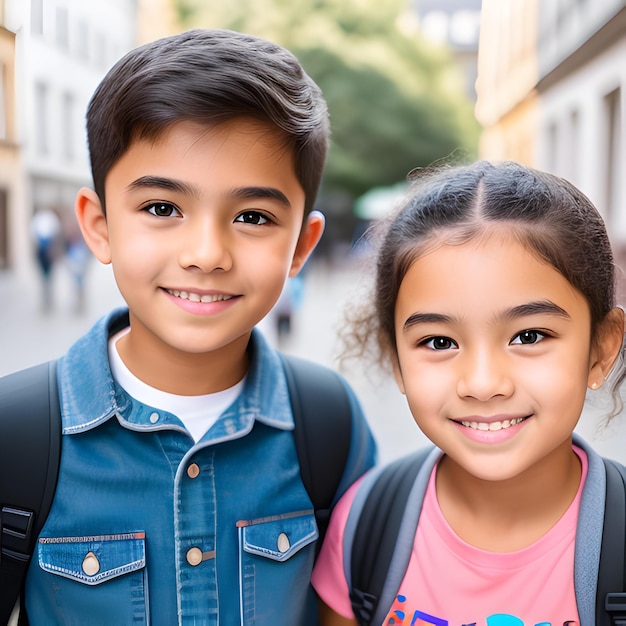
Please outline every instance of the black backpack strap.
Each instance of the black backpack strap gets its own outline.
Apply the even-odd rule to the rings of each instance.
[[[351,406],[347,392],[342,381],[334,371],[321,365],[297,357],[282,355],[288,385],[295,425],[294,435],[302,479],[313,504],[320,536],[319,547],[327,526],[337,490],[344,472],[350,449],[352,422]]]
[[[344,559],[353,611],[358,623],[363,626],[375,623],[381,623],[391,607],[404,576],[410,557],[423,499],[413,496],[412,491],[425,492],[425,484],[417,484],[416,479],[426,460],[433,452],[433,448],[426,448],[396,460],[364,480],[363,491],[359,490],[350,513],[344,536],[345,548]],[[430,476],[423,475],[426,482]],[[411,507],[406,506],[411,500]]]
[[[620,464],[609,459],[604,459],[606,474],[606,496],[604,520],[598,578],[598,584],[596,600],[596,625],[626,626],[626,468]]]
[[[54,497],[60,457],[61,433],[61,420],[56,375],[56,365],[53,360],[0,378],[0,624],[7,622],[20,592],[37,537],[42,528]]]

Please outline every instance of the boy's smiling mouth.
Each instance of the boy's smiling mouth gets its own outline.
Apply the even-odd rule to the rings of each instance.
[[[224,301],[229,300],[236,296],[225,294],[200,294],[195,292],[172,289],[165,289],[169,294],[175,297],[194,302],[198,302],[207,303]]]

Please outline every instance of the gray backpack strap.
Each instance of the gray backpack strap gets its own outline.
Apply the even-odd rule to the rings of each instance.
[[[598,581],[596,605],[596,626],[605,625],[626,626],[626,468],[614,460],[603,458],[606,472],[606,495],[603,531],[598,576]]]
[[[358,490],[347,520],[344,536],[344,569],[355,617],[362,626],[382,623],[395,599],[409,562],[426,489],[432,469],[440,455],[438,449],[426,448],[399,459],[382,468],[378,468],[366,476]]]

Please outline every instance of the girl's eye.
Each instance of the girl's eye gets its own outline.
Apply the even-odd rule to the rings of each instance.
[[[511,344],[524,345],[532,345],[538,343],[543,340],[547,335],[537,330],[525,330],[515,336],[511,342]]]
[[[239,215],[234,221],[247,224],[258,225],[263,225],[269,223],[269,219],[262,214],[258,212],[254,211],[248,211]]]
[[[428,348],[432,350],[439,351],[449,350],[458,347],[456,343],[451,339],[447,337],[441,336],[432,337],[421,342],[420,345]]]
[[[163,202],[159,202],[146,206],[145,209],[149,213],[158,217],[172,217],[181,216],[180,211],[172,204]]]

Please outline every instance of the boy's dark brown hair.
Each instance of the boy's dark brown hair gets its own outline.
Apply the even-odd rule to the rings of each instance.
[[[94,93],[87,111],[87,132],[94,187],[104,209],[105,205],[105,179],[111,168],[136,139],[155,140],[175,122],[191,121],[213,125],[242,116],[251,117],[272,125],[282,134],[287,147],[293,150],[295,173],[305,193],[305,216],[312,209],[320,183],[328,149],[329,127],[327,106],[320,89],[304,71],[295,56],[281,46],[264,39],[232,31],[196,29],[154,41],[130,51],[109,71]]]

